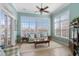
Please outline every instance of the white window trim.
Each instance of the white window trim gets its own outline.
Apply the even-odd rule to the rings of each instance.
[[[53,34],[57,37],[66,38],[64,39],[69,39],[69,37],[62,36],[62,32],[61,30],[61,35],[56,35],[56,31],[54,32],[55,34]],[[61,14],[56,16],[54,20],[57,18],[59,18],[61,20],[62,15],[66,13],[67,12],[68,12],[70,16],[69,10]],[[55,22],[54,21],[54,26],[55,26]],[[70,19],[69,17],[68,19]],[[55,27],[54,28],[55,31]],[[61,24],[61,26],[62,26],[62,25]],[[61,28],[62,30],[62,27]]]

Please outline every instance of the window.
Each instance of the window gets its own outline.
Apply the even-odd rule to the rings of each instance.
[[[60,23],[61,25],[59,18],[55,18],[55,23],[54,21],[55,25],[55,35],[59,36],[60,34],[61,36],[61,30],[60,26],[61,28]]]
[[[55,35],[61,37],[65,38],[69,38],[69,11],[64,12],[63,14],[59,15],[56,17],[55,17],[54,22],[55,26],[54,24],[55,34]]]
[[[1,9],[0,12],[0,45],[4,45],[4,41],[5,33],[5,20],[6,18],[4,13]]]
[[[4,11],[2,9],[0,10],[0,42],[1,44],[0,45],[5,45],[7,47],[7,46],[10,46],[13,45],[13,43],[16,43],[12,41],[14,40],[14,37],[15,35],[14,35],[14,28],[16,27],[14,26],[15,24],[13,25],[14,22],[13,21],[14,19]],[[16,38],[15,39],[16,39]],[[13,40],[12,40],[13,39]],[[13,42],[13,43],[12,42]]]
[[[40,19],[38,20],[37,21],[37,32],[48,32],[48,29],[49,23],[48,19]]]
[[[31,34],[36,33],[47,33],[48,31],[49,23],[49,19],[48,18],[44,18],[34,17],[22,16],[21,17],[21,36],[27,36],[28,33],[33,33]]]

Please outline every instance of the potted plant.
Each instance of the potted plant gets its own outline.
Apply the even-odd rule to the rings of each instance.
[[[79,25],[79,17],[77,17],[73,19],[71,23],[71,25],[76,26],[74,27],[78,27]]]

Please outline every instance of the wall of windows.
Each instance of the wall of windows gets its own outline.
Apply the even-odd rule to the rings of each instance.
[[[14,39],[16,39],[14,33],[16,30],[15,28],[14,30],[15,26],[13,23],[16,23],[12,21],[15,21],[14,18],[13,18],[4,11],[1,9],[0,10],[0,46],[5,46],[5,47],[13,45],[15,45],[15,42],[12,42],[16,40]]]
[[[61,37],[64,38],[69,38],[69,11],[67,11],[59,15],[54,18],[54,24],[55,36]]]
[[[47,18],[34,17],[22,16],[21,17],[21,36],[26,36],[27,33],[41,33],[48,34],[49,28],[49,24],[50,26],[49,21],[51,21]]]
[[[6,18],[4,14],[1,10],[0,8],[0,46],[3,45],[4,45],[4,40],[5,38],[4,39],[5,35],[5,20]]]

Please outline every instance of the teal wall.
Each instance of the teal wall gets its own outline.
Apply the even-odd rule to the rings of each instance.
[[[43,18],[47,18],[49,21],[50,22],[50,18],[49,16],[44,15],[40,15],[28,13],[18,12],[18,16],[17,25],[17,35],[19,40],[21,37],[21,21],[20,23],[21,19],[20,21],[20,16],[25,16],[36,17]],[[49,30],[48,35],[51,35],[50,29],[51,31],[50,27],[50,23],[49,22]]]
[[[70,5],[71,17],[70,17],[72,21],[75,17],[78,17],[79,15],[79,3],[74,3]]]
[[[54,28],[53,18],[58,15],[66,11],[69,11],[70,13],[70,21],[69,19],[70,23],[74,18],[79,16],[79,4],[75,3],[77,4],[73,3],[74,4],[69,4],[69,5],[60,10],[56,10],[55,12],[57,13],[51,14],[50,18],[51,16],[51,32],[53,40],[62,44],[68,45],[69,41],[69,39],[62,38],[60,37],[56,37],[54,34],[54,30],[53,26]],[[71,35],[70,30],[69,28],[69,35]]]

